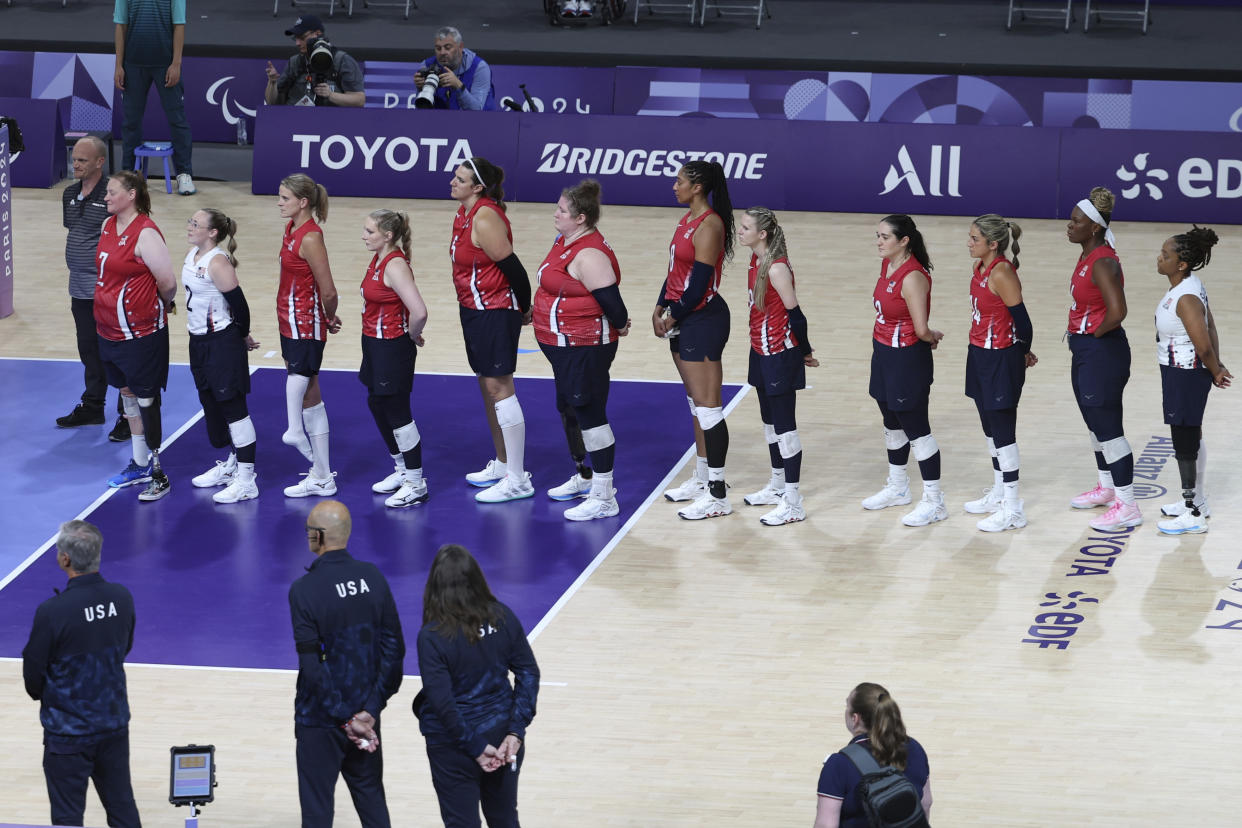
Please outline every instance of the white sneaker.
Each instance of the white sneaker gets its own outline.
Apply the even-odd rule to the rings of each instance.
[[[700,520],[728,515],[732,512],[732,508],[728,500],[715,498],[707,491],[688,506],[684,507],[678,511],[678,516],[687,520]]]
[[[904,516],[902,520],[904,525],[914,527],[923,526],[946,519],[948,515],[947,510],[944,504],[943,494],[934,494],[924,493],[920,501],[912,511]]]
[[[216,461],[215,466],[202,474],[192,478],[192,486],[200,488],[209,488],[231,484],[235,478],[237,467],[236,455],[231,455],[227,461]]]
[[[336,473],[324,479],[315,478],[311,473],[306,473],[298,483],[283,489],[286,497],[331,496],[337,494],[337,488],[334,478]]]
[[[295,447],[304,457],[308,461],[313,463],[314,459],[312,449],[307,435],[302,431],[287,431],[282,434],[281,440],[285,444]]]
[[[429,499],[429,489],[425,478],[420,478],[416,485],[403,481],[394,494],[385,500],[385,506],[389,508],[402,508],[425,502]]]
[[[911,500],[908,480],[898,484],[890,478],[883,489],[879,492],[863,500],[862,505],[865,510],[878,510],[892,506],[909,504]]]
[[[464,478],[471,485],[482,488],[490,487],[506,478],[506,464],[494,458],[488,462],[484,469],[477,472],[467,473]]]
[[[1178,501],[1166,504],[1161,507],[1161,513],[1166,516],[1171,517],[1178,517],[1187,511],[1184,501]],[[1203,502],[1196,504],[1203,518],[1207,518],[1211,517],[1211,510],[1205,499]]]
[[[500,503],[529,498],[533,496],[535,491],[531,481],[530,473],[526,472],[523,480],[517,481],[507,475],[495,484],[475,495],[475,501],[482,503]]]
[[[372,485],[372,492],[379,494],[391,494],[401,488],[404,481],[405,466],[403,462],[396,464],[394,472]]]
[[[1000,532],[1010,529],[1020,529],[1028,524],[1023,509],[1024,501],[1019,500],[1016,509],[1011,510],[1002,504],[1000,508],[988,516],[978,521],[976,525],[979,530],[986,532]]]
[[[547,490],[547,496],[551,499],[557,501],[567,501],[587,497],[590,493],[592,485],[591,479],[583,477],[579,474],[575,473],[569,480],[559,486]]]
[[[614,495],[608,498],[587,497],[583,502],[565,511],[564,515],[566,519],[573,521],[586,521],[613,517],[619,514],[619,505]]]
[[[579,9],[579,4],[578,0],[567,0],[562,4],[561,15],[565,17],[577,17]]]
[[[769,526],[777,526],[806,520],[806,513],[803,506],[791,504],[783,498],[779,498],[777,507],[761,517],[759,522]]]
[[[693,475],[678,486],[664,492],[664,497],[670,502],[680,502],[696,500],[707,493],[707,483]]]
[[[762,489],[744,496],[743,500],[748,505],[756,506],[759,505],[775,505],[782,502],[782,496],[783,488],[779,489],[775,488],[770,480]]]
[[[963,504],[964,509],[967,513],[976,514],[992,514],[1001,510],[1003,502],[1003,486],[995,484],[984,491],[983,497]]]
[[[1207,515],[1201,508],[1201,514],[1197,516],[1190,510],[1184,510],[1182,514],[1167,520],[1159,521],[1157,525],[1160,532],[1167,535],[1196,534],[1206,533],[1208,530]]]
[[[212,500],[219,504],[227,504],[257,498],[260,493],[253,478],[247,481],[235,476],[226,488],[213,494]]]
[[[177,175],[177,189],[179,194],[184,196],[193,195],[197,192],[192,176],[188,173],[182,173]]]

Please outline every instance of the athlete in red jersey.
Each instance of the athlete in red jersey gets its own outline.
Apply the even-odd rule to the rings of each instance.
[[[476,156],[455,169],[449,192],[460,205],[454,219],[449,250],[468,360],[479,381],[496,455],[482,470],[465,475],[468,483],[483,489],[474,496],[478,502],[495,503],[533,497],[534,488],[524,467],[525,423],[513,380],[522,325],[530,322],[530,280],[513,250],[512,236],[503,201],[504,170]]]
[[[394,465],[394,472],[372,486],[373,491],[391,495],[385,502],[389,508],[401,508],[426,501],[429,496],[422,466],[421,438],[413,418],[410,401],[417,346],[424,344],[421,333],[427,321],[427,309],[418,289],[409,263],[410,225],[406,214],[382,208],[370,214],[364,221],[362,242],[374,255],[362,282],[362,363],[358,378],[369,388],[368,404]]]
[[[169,360],[166,312],[172,312],[177,285],[164,237],[150,217],[150,200],[144,177],[133,171],[120,171],[109,178],[104,199],[110,216],[104,223],[97,249],[98,276],[94,307],[101,357],[110,383],[121,390],[123,407],[130,427],[133,458],[126,468],[108,481],[111,486],[120,487],[150,481],[138,498],[143,501],[157,501],[171,489],[158,457],[162,434],[159,391],[166,386]]]
[[[976,523],[981,531],[996,532],[1024,527],[1027,522],[1018,493],[1019,455],[1016,439],[1017,406],[1027,369],[1039,360],[1029,351],[1033,328],[1022,299],[1022,287],[1016,272],[1021,226],[995,214],[985,214],[971,224],[968,235],[968,251],[976,260],[970,281],[971,321],[966,372],[966,393],[975,403],[987,442],[995,479],[982,498],[964,503],[967,513],[987,515]],[[1004,256],[1012,242],[1013,262]]]
[[[1111,304],[1095,278],[1095,264],[1103,260],[1112,262],[1103,269],[1115,275],[1118,290],[1122,291],[1121,298],[1124,307],[1124,277],[1116,251],[1106,243],[1082,255],[1071,276],[1070,289],[1071,303],[1066,331],[1071,334],[1095,334],[1106,322],[1110,304],[1116,305],[1116,298]]]
[[[577,472],[565,483],[547,491],[550,498],[561,502],[585,496],[586,500],[563,513],[568,520],[585,521],[619,515],[613,482],[615,439],[606,414],[610,367],[617,349],[618,337],[629,334],[630,320],[619,291],[620,269],[616,256],[596,227],[600,214],[599,183],[588,178],[563,191],[552,217],[558,235],[539,269],[533,308],[533,324],[540,347],[552,366],[556,387],[556,401]],[[585,462],[588,451],[592,460],[589,467]]]
[[[299,483],[285,488],[285,495],[290,497],[329,496],[337,493],[329,457],[329,423],[318,380],[326,334],[339,332],[342,323],[337,315],[338,295],[334,284],[319,222],[327,221],[328,193],[308,176],[299,173],[286,177],[279,186],[277,204],[281,218],[287,221],[280,254],[281,269],[277,303],[282,352],[287,367],[286,390],[287,427],[281,441],[297,448],[312,464],[311,470]]]
[[[875,341],[894,348],[907,347],[926,340],[917,332],[914,319],[917,314],[926,322],[930,314],[931,278],[916,258],[909,257],[899,266],[893,266],[887,257],[882,261],[880,275],[873,292],[873,303],[877,312],[872,334]],[[911,291],[919,297],[912,305],[905,296],[907,276],[915,272],[920,275],[911,281]]]
[[[784,233],[772,211],[762,207],[748,209],[739,222],[738,241],[751,249],[748,277],[751,347],[748,381],[755,387],[771,462],[771,480],[760,490],[744,497],[747,505],[773,505],[777,507],[759,518],[766,525],[781,525],[805,520],[806,515],[800,491],[801,445],[795,418],[796,391],[805,387],[805,367],[818,367],[809,344],[806,318],[798,304],[792,271],[787,258]]]

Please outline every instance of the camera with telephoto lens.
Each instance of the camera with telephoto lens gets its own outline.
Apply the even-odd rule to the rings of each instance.
[[[438,63],[427,69],[427,73],[420,90],[415,99],[415,107],[421,109],[434,107],[434,97],[440,82],[439,73],[444,70]]]
[[[307,62],[310,72],[314,77],[315,84],[327,83],[334,72],[333,58],[334,48],[330,42],[324,37],[314,37],[307,40],[306,45]]]

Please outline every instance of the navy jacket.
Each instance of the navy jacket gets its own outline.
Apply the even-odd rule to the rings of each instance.
[[[301,725],[313,727],[337,727],[348,721],[354,714],[364,710],[376,717],[401,686],[405,645],[395,603],[386,579],[373,564],[353,559],[344,549],[330,551],[315,559],[306,574],[293,583],[288,594],[299,661],[294,720]]]
[[[123,661],[132,647],[135,618],[132,595],[124,586],[107,582],[97,571],[71,578],[65,590],[41,603],[36,611],[29,640],[23,651],[23,674],[27,694],[41,702],[40,715],[47,744],[92,744],[126,728],[130,717]]]
[[[508,606],[497,603],[500,617],[497,627],[486,630],[482,638],[472,644],[458,631],[451,635],[431,626],[422,626],[417,639],[418,658],[423,690],[415,703],[421,731],[429,744],[454,744],[473,758],[482,754],[488,743],[487,734],[502,728],[524,740],[526,728],[535,716],[540,673],[520,622]],[[508,676],[512,671],[516,683],[511,687]]]

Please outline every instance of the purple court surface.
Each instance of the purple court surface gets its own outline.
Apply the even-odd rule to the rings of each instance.
[[[618,518],[582,523],[567,522],[561,514],[569,505],[548,500],[543,492],[572,474],[551,380],[518,377],[517,386],[527,424],[527,465],[538,492],[533,499],[504,504],[477,504],[463,474],[481,468],[493,454],[477,384],[473,376],[419,374],[414,381],[414,412],[422,436],[431,500],[410,509],[388,510],[369,485],[391,471],[391,463],[365,403],[365,391],[352,372],[326,372],[320,377],[332,427],[331,456],[341,499],[354,515],[350,553],[377,564],[392,586],[410,643],[421,621],[421,593],[434,551],[445,542],[462,543],[478,557],[495,593],[515,611],[530,632],[683,457],[691,438],[684,393],[679,383],[613,382],[608,410],[617,439]],[[308,467],[300,455],[278,439],[285,426],[283,370],[259,370],[253,375],[250,405],[258,433],[258,499],[231,505],[214,505],[210,490],[194,490],[189,480],[224,455],[210,446],[200,417],[162,455],[174,489],[163,501],[138,503],[137,487],[121,490],[99,503],[87,517],[104,531],[103,576],[128,586],[135,596],[138,624],[130,662],[252,668],[296,668],[286,592],[313,559],[305,544],[304,521],[317,499],[287,499],[280,491]],[[61,432],[50,424],[71,406],[81,371],[77,363],[0,359],[0,376],[7,398],[0,420],[0,452],[16,464],[22,479],[0,498],[3,521],[0,580],[53,536],[59,523],[83,512],[105,491],[103,480],[124,465],[127,447],[106,443],[104,426]],[[44,553],[2,588],[0,599],[0,657],[19,657],[36,606],[65,582],[51,555]],[[175,365],[164,409],[165,440],[199,413],[186,368]]]

